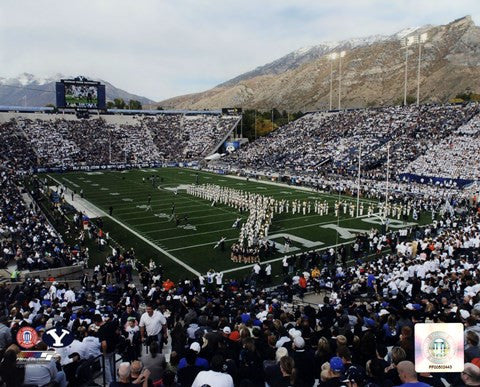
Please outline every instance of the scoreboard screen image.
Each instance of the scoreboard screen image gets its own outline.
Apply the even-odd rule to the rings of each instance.
[[[63,80],[56,83],[56,95],[57,107],[62,108],[85,109],[105,109],[106,105],[105,98],[105,85],[98,83],[100,82],[71,80]]]

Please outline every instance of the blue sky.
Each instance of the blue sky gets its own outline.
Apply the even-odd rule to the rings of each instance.
[[[326,41],[339,40],[376,34],[392,34],[404,28],[429,24],[444,24],[468,14],[480,25],[480,0],[242,0],[92,0],[88,1],[52,0],[1,0],[0,5],[0,77],[15,77],[23,71],[46,77],[59,73],[69,75],[85,75],[104,79],[125,90],[159,100],[183,94],[205,90],[258,66],[265,64],[301,47],[313,45]]]

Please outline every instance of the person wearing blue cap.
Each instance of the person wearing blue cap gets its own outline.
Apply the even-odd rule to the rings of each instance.
[[[375,328],[376,324],[374,320],[366,317],[365,319],[364,317],[364,324],[367,329],[371,329]]]
[[[336,387],[340,386],[343,377],[344,367],[342,359],[336,356],[330,359],[329,365],[328,369],[324,369],[321,374],[321,378],[319,386],[324,387]]]

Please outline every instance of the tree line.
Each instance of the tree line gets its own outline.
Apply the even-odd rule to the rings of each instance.
[[[284,110],[281,112],[275,108],[271,110],[262,110],[264,111],[248,109],[243,110],[243,116],[241,124],[239,124],[238,130],[242,132],[244,137],[246,137],[250,140],[263,136],[280,127],[303,116],[305,114],[301,111],[290,113]]]
[[[140,101],[136,100],[130,100],[127,102],[125,101],[121,98],[116,98],[112,101],[108,101],[107,104],[107,108],[110,109],[119,109],[138,110],[142,110],[142,105]]]

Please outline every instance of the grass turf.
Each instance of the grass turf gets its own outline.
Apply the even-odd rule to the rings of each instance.
[[[283,235],[288,234],[294,242],[290,254],[352,241],[354,232],[350,236],[337,234],[336,230],[329,228],[337,224],[341,227],[367,231],[381,226],[366,222],[366,218],[360,219],[344,215],[342,206],[338,218],[334,216],[333,205],[339,196],[302,190],[289,187],[269,184],[255,180],[246,181],[227,176],[180,168],[158,168],[141,170],[61,173],[48,175],[78,193],[83,189],[84,198],[108,214],[109,206],[113,207],[113,219],[107,216],[103,217],[105,231],[125,248],[133,247],[136,251],[138,258],[145,262],[152,258],[163,265],[167,274],[175,279],[193,275],[190,271],[153,247],[157,246],[190,267],[194,271],[204,273],[211,268],[229,271],[228,276],[237,276],[244,265],[231,262],[229,246],[238,239],[239,231],[231,226],[239,215],[245,220],[248,214],[241,214],[233,208],[221,205],[211,206],[211,202],[192,196],[180,189],[176,196],[173,189],[179,185],[196,183],[197,175],[199,184],[217,184],[273,197],[277,199],[326,200],[330,206],[329,214],[322,216],[313,213],[307,214],[275,214],[269,233],[270,237],[281,234],[272,240],[283,244]],[[188,222],[182,222],[180,226],[191,225],[185,228],[177,227],[174,221],[168,221],[174,203],[176,215],[188,216]],[[222,236],[227,238],[225,251],[213,248]],[[423,224],[430,220],[430,214],[423,214],[419,223]],[[160,176],[155,186],[147,179],[154,175]],[[144,210],[150,194],[152,211]],[[148,242],[143,241],[122,225],[144,237]],[[367,214],[368,200],[364,200],[364,214]],[[284,254],[276,253],[273,258],[280,260]],[[341,197],[353,203],[357,199],[350,197]],[[295,242],[295,238],[302,238],[310,243],[300,240]],[[278,262],[273,269],[278,272]]]

